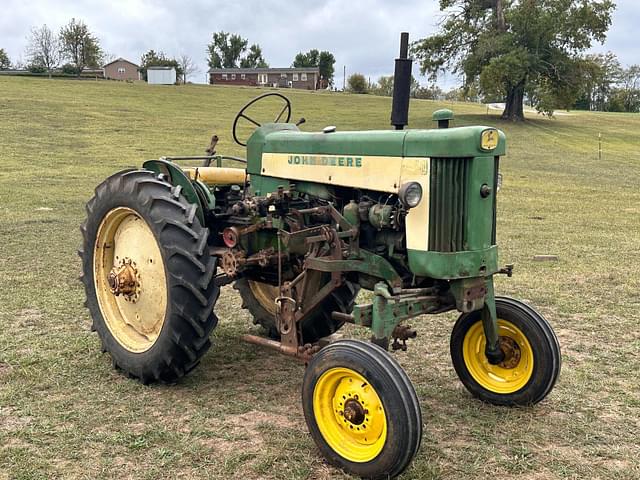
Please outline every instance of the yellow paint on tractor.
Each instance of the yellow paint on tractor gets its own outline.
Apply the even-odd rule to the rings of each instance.
[[[199,167],[195,168],[185,168],[184,170],[191,180],[197,179],[206,184],[217,185],[243,185],[247,177],[246,170],[241,168],[215,167]]]
[[[313,410],[318,428],[328,445],[339,455],[349,461],[359,463],[369,462],[377,457],[383,449],[387,439],[387,420],[382,401],[373,387],[366,378],[354,370],[344,367],[337,367],[326,371],[317,381],[313,394]]]
[[[124,207],[119,207],[107,212],[98,230],[94,251],[94,282],[98,303],[107,327],[117,342],[128,351],[136,353],[145,352],[154,345],[164,324],[168,299],[167,285],[163,259],[156,238],[147,223],[134,210]],[[108,278],[111,271],[124,264],[131,265],[135,272],[136,280],[136,295],[115,295],[110,288]]]
[[[532,347],[525,334],[511,322],[499,318],[497,322],[501,348],[505,352],[509,352],[505,361],[497,365],[490,364],[485,354],[486,342],[482,321],[476,322],[467,332],[463,341],[463,358],[469,372],[474,379],[482,387],[491,392],[499,394],[509,394],[517,392],[527,384],[533,373],[534,365],[534,356]]]

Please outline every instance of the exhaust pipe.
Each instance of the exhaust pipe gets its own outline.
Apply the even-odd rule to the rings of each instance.
[[[408,48],[409,36],[408,32],[401,32],[400,53],[399,58],[395,59],[395,65],[391,119],[391,124],[398,130],[402,130],[408,123],[408,117],[412,71],[412,60],[408,58]]]

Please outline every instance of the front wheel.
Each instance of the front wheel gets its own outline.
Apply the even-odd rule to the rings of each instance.
[[[460,379],[469,392],[480,399],[496,405],[530,405],[540,402],[550,393],[559,375],[561,366],[561,355],[559,343],[552,328],[544,317],[532,308],[517,300],[506,297],[496,297],[496,306],[500,347],[506,358],[499,364],[491,365],[485,355],[486,341],[480,311],[462,314],[452,330],[450,348],[453,365]]]
[[[304,415],[311,435],[321,452],[330,463],[352,474],[368,478],[393,478],[408,467],[419,448],[422,434],[421,411],[415,390],[403,369],[388,353],[376,345],[354,340],[344,340],[335,342],[324,348],[312,358],[305,373],[302,394]]]

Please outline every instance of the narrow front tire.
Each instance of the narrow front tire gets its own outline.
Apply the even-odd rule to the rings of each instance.
[[[313,357],[308,366],[304,376],[302,394],[304,415],[311,435],[321,452],[329,462],[351,474],[373,479],[392,478],[398,475],[408,467],[419,449],[422,433],[422,421],[419,403],[414,389],[404,370],[388,353],[376,345],[354,340],[342,340],[330,344]]]
[[[473,312],[461,315],[453,328],[450,345],[451,356],[454,368],[463,384],[472,395],[484,401],[497,405],[522,406],[535,404],[543,400],[553,388],[558,378],[561,367],[561,355],[559,343],[551,326],[543,316],[531,307],[518,300],[506,297],[496,297],[496,306],[500,347],[506,358],[499,364],[495,365],[490,364],[485,354],[486,341],[480,311]]]

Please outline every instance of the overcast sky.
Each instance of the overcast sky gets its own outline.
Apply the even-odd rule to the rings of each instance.
[[[239,0],[3,0],[0,18],[0,47],[7,51],[12,61],[25,59],[26,36],[32,26],[46,24],[56,31],[73,17],[83,20],[98,37],[103,48],[108,54],[138,63],[142,54],[149,49],[165,52],[168,56],[190,55],[201,69],[191,81],[204,82],[206,77],[206,45],[210,42],[212,33],[221,30],[240,34],[251,42],[260,44],[266,59],[272,67],[290,66],[296,53],[314,48],[331,51],[336,59],[336,86],[342,86],[342,68],[346,65],[348,75],[357,71],[374,80],[393,71],[393,60],[398,54],[400,31],[409,31],[412,41],[436,32],[439,16],[437,0],[329,0],[323,1]],[[637,41],[637,34],[640,23],[640,2],[636,0],[619,0],[605,46],[594,46],[595,51],[614,51],[625,65],[640,64],[640,48]],[[446,87],[454,86],[458,81],[450,75],[443,75],[437,82]],[[414,75],[419,69],[414,65]]]

